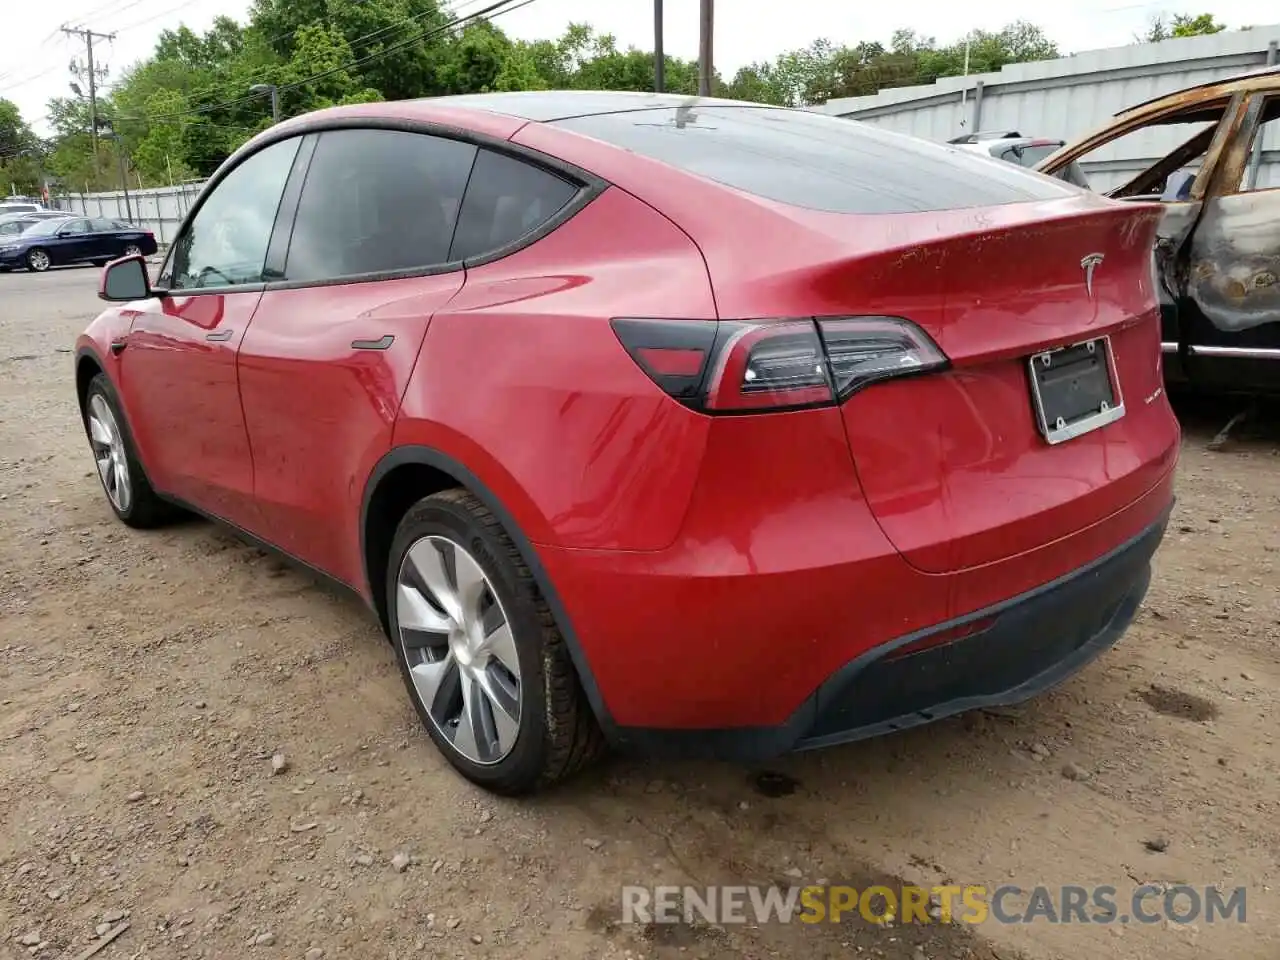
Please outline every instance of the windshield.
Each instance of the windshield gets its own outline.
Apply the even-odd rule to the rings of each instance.
[[[23,232],[28,235],[53,235],[66,221],[65,217],[60,219],[50,219],[37,221]]]

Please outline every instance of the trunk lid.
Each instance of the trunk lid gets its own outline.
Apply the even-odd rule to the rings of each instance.
[[[1159,321],[1150,250],[1158,214],[1150,208],[1118,205],[1084,214],[1005,225],[985,232],[934,238],[906,252],[874,255],[861,263],[857,310],[874,303],[878,312],[909,317],[929,333],[949,357],[953,368],[938,375],[886,382],[853,395],[841,410],[853,459],[870,506],[885,533],[909,562],[927,572],[944,572],[976,566],[1035,549],[1105,519],[1153,487],[1174,462],[1178,432],[1161,387]],[[1041,372],[1040,405],[1051,412],[1079,412],[1090,400],[1073,404],[1092,377],[1105,377],[1113,385],[1112,422],[1070,438],[1049,442],[1068,421],[1039,422],[1032,361],[1040,353],[1092,341],[1096,352],[1077,351],[1079,361],[1098,370],[1084,378],[1078,365],[1061,374]]]
[[[923,571],[941,573],[978,566],[1041,547],[1110,516],[1156,485],[1176,460],[1178,428],[1162,389],[1159,320],[1151,253],[1160,207],[1115,202],[1082,193],[1064,200],[875,217],[837,215],[760,202],[744,208],[744,221],[761,214],[752,269],[719,255],[741,242],[708,243],[708,258],[721,317],[882,315],[908,318],[928,333],[952,362],[945,372],[888,380],[854,393],[840,408],[857,476],[880,527],[906,560]],[[1124,413],[1118,420],[1063,442],[1050,443],[1041,430],[1031,387],[1030,360],[1039,353],[1106,337]],[[1058,392],[1071,396],[1070,377]]]

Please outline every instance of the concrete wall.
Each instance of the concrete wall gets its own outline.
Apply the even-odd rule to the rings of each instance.
[[[932,84],[890,89],[871,96],[833,100],[816,109],[940,142],[976,130],[1016,130],[1027,136],[1042,136],[1071,141],[1105,124],[1116,113],[1130,106],[1189,86],[1235,76],[1274,62],[1280,39],[1280,24],[1224,33],[1080,53],[1053,60],[1007,66],[999,72],[941,79]],[[1191,136],[1195,128],[1148,129],[1094,152],[1083,166],[1094,188],[1105,190],[1124,182]],[[1267,127],[1257,186],[1280,187],[1280,121]]]

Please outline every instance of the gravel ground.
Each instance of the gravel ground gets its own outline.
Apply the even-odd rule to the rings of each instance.
[[[1066,685],[1019,709],[976,713],[896,736],[783,760],[763,782],[757,769],[613,759],[550,795],[516,803],[487,796],[452,774],[417,725],[388,648],[365,610],[210,524],[194,521],[155,533],[131,532],[113,520],[95,477],[74,405],[71,344],[95,309],[96,270],[0,275],[0,957],[77,957],[100,945],[99,958],[364,957],[656,958],[871,957],[901,960],[1269,958],[1280,956],[1280,750],[1276,743],[1280,673],[1280,430],[1264,425],[1213,453],[1205,445],[1231,409],[1187,409],[1178,505],[1145,608],[1123,643]],[[834,883],[1112,884],[1124,895],[1139,882],[1246,885],[1247,923],[873,926],[867,923],[642,926],[621,924],[621,884],[797,883],[824,879]]]

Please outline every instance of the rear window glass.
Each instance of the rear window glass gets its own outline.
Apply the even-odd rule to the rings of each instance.
[[[1070,188],[1008,164],[992,164],[989,159],[881,129],[860,122],[798,110],[696,105],[569,118],[553,124],[603,141],[703,177],[767,199],[821,211],[865,214],[919,212],[1058,198],[1070,195]]]
[[[1047,145],[1024,145],[1007,149],[1001,155],[1001,159],[1030,168],[1034,166],[1061,148],[1062,144],[1049,144]]]

